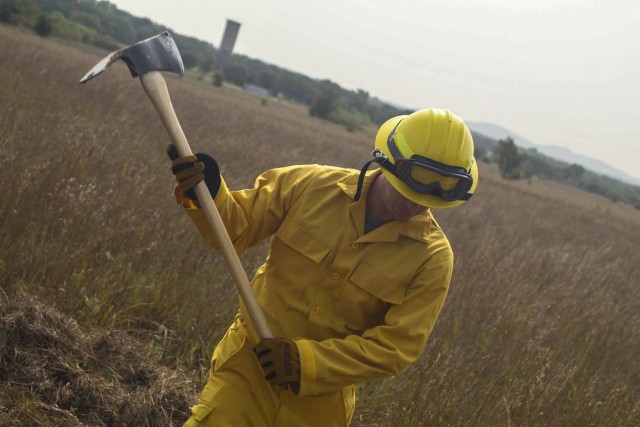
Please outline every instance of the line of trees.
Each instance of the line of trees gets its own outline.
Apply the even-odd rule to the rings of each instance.
[[[233,55],[225,61],[221,75],[215,72],[217,51],[211,43],[178,34],[145,18],[139,18],[119,9],[109,1],[91,0],[0,0],[0,21],[33,29],[42,36],[53,36],[97,46],[106,50],[114,50],[167,30],[171,32],[180,50],[185,68],[195,70],[203,76],[210,76],[217,87],[222,84],[222,79],[234,85],[254,84],[266,88],[273,96],[280,96],[309,106],[310,114],[345,125],[347,129],[352,130],[369,123],[380,124],[393,115],[405,114],[407,110],[400,109],[369,95],[369,93],[361,89],[354,91],[347,90],[330,81],[312,79],[304,75],[242,55]]]
[[[309,106],[309,111],[311,115],[341,124],[351,131],[371,123],[376,124],[381,124],[389,118],[398,115],[411,113],[411,110],[398,108],[371,96],[367,91],[360,89],[354,91],[346,90],[330,80],[315,80],[304,75],[286,70],[270,64],[241,55],[234,55],[223,65],[223,74],[225,81],[241,86],[246,83],[258,85],[270,91],[274,95],[281,95],[287,98]]]
[[[508,137],[502,140],[496,141],[482,135],[474,133],[473,135],[476,148],[476,158],[497,164],[502,178],[511,180],[527,178],[535,176],[564,184],[603,196],[614,202],[625,202],[640,210],[640,188],[590,171],[577,164],[571,164],[553,159],[538,152],[534,148],[525,150],[516,146],[512,138]]]

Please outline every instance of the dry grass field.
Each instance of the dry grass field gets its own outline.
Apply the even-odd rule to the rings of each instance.
[[[237,306],[235,289],[220,254],[205,250],[200,238],[171,198],[173,180],[164,151],[168,138],[149,100],[121,62],[83,87],[76,82],[100,57],[0,25],[0,263],[0,425],[139,425],[144,414],[153,419],[147,425],[180,424],[203,382],[212,348],[232,319]],[[401,375],[361,386],[353,426],[640,426],[640,211],[578,191],[538,180],[515,182],[502,181],[491,165],[481,164],[479,188],[473,200],[457,209],[435,212],[455,248],[455,269],[449,297],[429,343],[417,364]],[[374,129],[352,133],[309,116],[304,108],[272,99],[262,106],[260,99],[228,87],[217,89],[202,80],[167,78],[174,105],[193,150],[214,153],[231,188],[249,186],[260,171],[277,166],[301,163],[323,163],[358,168],[368,159]],[[45,348],[73,357],[67,346],[91,345],[102,351],[82,352],[73,367],[62,359],[65,375],[36,376],[37,384],[15,364]],[[181,384],[168,399],[155,388],[142,397],[143,380],[123,380],[124,374],[107,362],[129,358],[128,372],[140,357],[148,383],[170,378]],[[69,325],[67,341],[50,344],[61,332],[55,332],[18,354],[17,344],[34,335],[35,326]],[[122,412],[123,400],[90,391],[101,382],[107,391],[150,402],[167,410],[151,415],[149,407],[130,405]],[[266,242],[241,258],[250,277],[266,253]],[[94,343],[111,342],[112,353]],[[90,369],[101,375],[92,383]]]

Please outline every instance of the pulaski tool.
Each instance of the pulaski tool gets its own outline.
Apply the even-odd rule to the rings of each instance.
[[[84,83],[100,74],[116,61],[121,60],[126,63],[133,77],[139,77],[144,90],[156,109],[164,125],[180,156],[191,156],[192,152],[173,108],[165,81],[160,71],[166,71],[184,75],[184,67],[176,43],[167,31],[109,54],[94,66],[79,82]],[[205,182],[201,181],[195,188],[196,195],[207,220],[212,229],[238,289],[260,338],[272,338],[273,335],[268,326],[265,316],[252,291],[247,277]]]

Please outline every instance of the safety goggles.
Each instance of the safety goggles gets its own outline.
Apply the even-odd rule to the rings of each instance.
[[[469,192],[473,185],[473,178],[467,170],[461,167],[447,165],[411,152],[410,146],[402,141],[398,142],[396,136],[396,130],[400,122],[391,132],[387,140],[387,146],[396,163],[393,163],[378,149],[374,150],[372,154],[379,164],[388,170],[414,191],[423,195],[433,195],[445,201],[467,200],[473,195]],[[410,157],[405,157],[401,152],[410,153]]]

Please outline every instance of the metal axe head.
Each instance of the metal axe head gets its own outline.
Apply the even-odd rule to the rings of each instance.
[[[182,60],[176,45],[169,32],[166,31],[157,35],[144,40],[125,48],[115,51],[104,58],[89,71],[78,83],[83,83],[102,73],[116,60],[121,59],[126,63],[133,77],[141,76],[152,71],[168,71],[176,73],[182,76],[184,73],[184,68]]]

